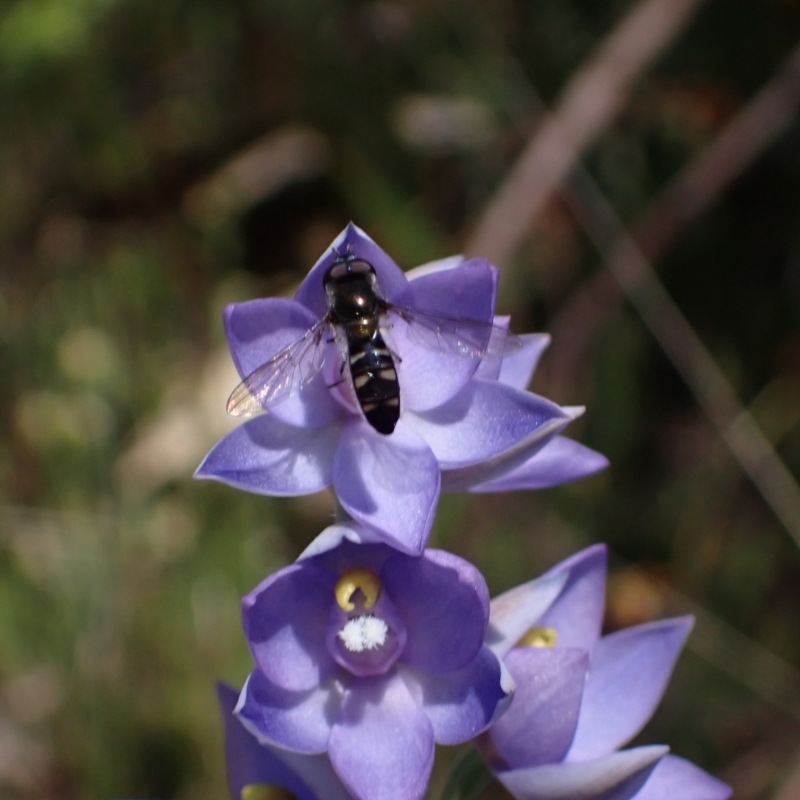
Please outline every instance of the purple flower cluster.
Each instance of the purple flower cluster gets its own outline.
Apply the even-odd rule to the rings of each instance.
[[[266,299],[228,306],[224,320],[232,355],[243,381],[231,397],[230,410],[254,416],[213,448],[196,474],[261,494],[300,495],[333,486],[342,518],[320,534],[298,561],[264,580],[243,600],[243,624],[255,665],[240,694],[221,684],[219,695],[225,721],[229,787],[233,800],[248,800],[257,784],[281,785],[302,800],[421,800],[427,790],[436,744],[476,743],[496,777],[520,800],[579,798],[725,800],[729,788],[658,746],[618,750],[640,731],[658,703],[692,621],[670,620],[600,637],[605,587],[605,549],[593,547],[491,602],[481,573],[461,557],[426,547],[440,490],[481,492],[548,487],[587,475],[607,466],[604,457],[559,434],[581,409],[562,408],[525,390],[548,337],[509,335],[507,318],[494,317],[497,271],[484,260],[446,260],[405,273],[359,229],[350,224],[315,265],[292,300]]]

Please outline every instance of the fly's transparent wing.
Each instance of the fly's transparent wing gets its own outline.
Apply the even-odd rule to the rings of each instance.
[[[457,318],[409,307],[387,304],[388,309],[407,323],[410,338],[427,348],[438,352],[470,358],[498,358],[517,350],[522,346],[522,340],[502,327],[487,322],[466,318]]]
[[[252,372],[234,389],[227,402],[227,413],[233,416],[253,416],[286,399],[298,391],[319,373],[324,363],[325,353],[322,340],[329,324],[327,319],[323,318],[296,340],[280,351],[275,356]]]

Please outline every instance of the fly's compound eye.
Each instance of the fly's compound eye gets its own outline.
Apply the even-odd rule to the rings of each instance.
[[[331,281],[343,277],[348,271],[348,264],[343,261],[336,261],[326,272],[323,279],[323,285],[327,285]]]
[[[322,285],[326,285],[333,280],[341,278],[348,274],[375,274],[374,267],[367,261],[350,256],[335,261],[325,274]]]

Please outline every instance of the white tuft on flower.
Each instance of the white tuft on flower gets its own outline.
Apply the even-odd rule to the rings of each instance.
[[[383,646],[386,642],[388,627],[384,620],[371,615],[365,615],[350,619],[338,634],[345,647],[351,652],[357,653],[366,650],[374,650]]]

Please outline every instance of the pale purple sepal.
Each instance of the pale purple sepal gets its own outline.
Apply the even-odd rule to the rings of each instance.
[[[345,522],[332,525],[322,531],[308,546],[300,555],[297,562],[310,558],[321,555],[338,547],[346,542],[358,545],[369,544],[380,544],[385,540],[377,531],[353,522]]]
[[[539,333],[541,334],[525,334],[520,336],[523,345],[518,349],[510,351],[504,355],[498,378],[500,383],[522,390],[526,389],[531,380],[545,349],[549,346],[551,339],[549,334]]]
[[[216,480],[255,493],[277,496],[292,496],[313,493],[325,488],[332,482],[334,457],[340,438],[339,425],[330,425],[319,429],[290,425],[270,413],[248,421],[224,437],[205,458],[195,473],[195,478]]]
[[[231,800],[240,800],[242,789],[249,785],[264,784],[285,788],[300,800],[350,800],[350,796],[336,776],[327,755],[302,755],[261,744],[233,713],[240,693],[223,683],[218,683],[217,692],[224,723],[227,781]]]
[[[423,711],[411,696],[402,679],[396,673],[386,677],[361,680],[358,692],[348,692],[340,715],[331,732],[329,755],[335,770],[350,792],[359,800],[421,800],[425,793],[434,759],[434,738],[432,725]]]
[[[352,418],[345,423],[334,460],[333,484],[342,506],[354,519],[383,533],[383,540],[406,553],[417,555],[422,552],[433,520],[440,489],[440,470],[434,455],[423,439],[401,419],[391,437],[381,435],[362,419]]]
[[[485,462],[538,435],[540,429],[549,430],[552,423],[564,425],[571,420],[559,406],[544,398],[493,382],[473,379],[458,394],[442,405],[427,412],[408,413],[407,420],[429,445],[444,471]]]
[[[672,755],[667,755],[659,762],[642,788],[636,795],[635,800],[727,800],[732,794],[731,787],[715,778],[686,760]]]
[[[605,456],[573,440],[560,436],[554,436],[519,465],[505,471],[496,478],[480,481],[468,487],[469,491],[475,493],[544,489],[567,483],[596,473],[608,467],[610,463]]]
[[[590,671],[585,690],[575,737],[566,759],[570,761],[582,761],[604,755],[624,745],[639,732],[652,715],[662,697],[676,661],[694,622],[692,616],[650,623],[622,630],[600,639],[592,649]]]
[[[567,571],[539,578],[516,587],[491,600],[489,626],[486,637],[486,643],[498,657],[503,658],[515,645],[519,640],[541,617],[561,592],[568,578]]]
[[[323,753],[327,750],[332,725],[339,712],[340,699],[333,680],[307,692],[290,692],[275,686],[257,669],[250,674],[245,684],[234,712],[249,731],[261,743],[309,754]]]
[[[334,248],[342,255],[346,254],[349,246],[353,255],[370,263],[375,269],[379,285],[385,298],[390,300],[408,284],[407,278],[400,268],[366,233],[351,222],[338,236],[317,262],[303,281],[295,294],[295,300],[307,307],[320,319],[327,311],[327,301],[323,283],[324,274],[336,259]]]
[[[567,415],[550,420],[540,425],[530,436],[508,449],[482,462],[468,466],[445,470],[442,474],[442,490],[449,492],[470,491],[488,481],[500,479],[509,472],[533,457],[555,436],[562,431],[571,420]]]
[[[530,767],[561,762],[568,751],[576,729],[589,660],[588,651],[568,648],[526,648],[513,649],[504,660],[517,686],[515,697],[508,712],[494,724],[491,730],[491,738],[494,750],[509,768]]]
[[[502,674],[502,665],[490,650],[484,647],[470,664],[462,669],[449,674],[431,674],[406,666],[400,667],[400,674],[414,696],[419,697],[421,707],[433,726],[435,742],[442,744],[454,745],[474,738],[505,713],[514,691],[514,686]]]
[[[561,594],[538,621],[537,625],[554,629],[558,635],[557,646],[590,649],[599,638],[604,614],[607,561],[607,548],[603,545],[594,545],[565,560],[547,572],[546,576],[567,573],[569,577]]]
[[[497,772],[497,776],[506,788],[519,800],[628,800],[640,790],[661,758],[669,751],[666,746],[648,746],[618,752],[592,761],[570,764],[556,764]]]

